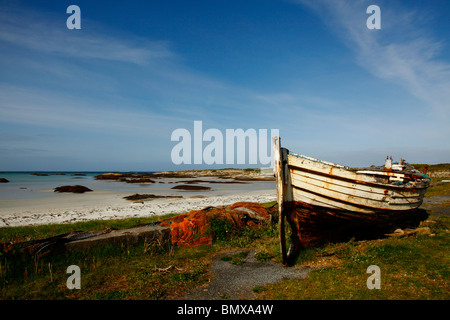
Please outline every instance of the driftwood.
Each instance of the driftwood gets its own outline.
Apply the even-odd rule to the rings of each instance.
[[[392,233],[385,234],[387,235],[385,236],[396,237],[403,237],[412,235],[416,234],[419,235],[427,235],[432,236],[436,235],[432,233],[429,227],[420,227],[418,228],[412,229],[408,228],[404,229],[399,228],[397,229]]]
[[[155,264],[155,266],[153,270],[154,271],[158,272],[167,273],[175,269],[175,270],[180,271],[184,271],[184,269],[176,267],[172,265],[169,266],[165,268],[157,268]]]

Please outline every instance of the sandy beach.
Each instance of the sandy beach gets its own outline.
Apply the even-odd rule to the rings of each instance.
[[[267,202],[276,200],[276,189],[272,190],[262,190],[242,192],[241,191],[231,192],[221,195],[208,195],[200,192],[197,196],[191,194],[179,199],[156,199],[148,201],[131,202],[122,198],[130,192],[97,191],[80,194],[59,194],[55,196],[30,199],[12,199],[0,200],[0,227],[48,224],[71,223],[81,221],[138,217],[146,217],[154,215],[162,215],[170,213],[182,213],[210,206],[226,205],[241,201],[260,202]]]

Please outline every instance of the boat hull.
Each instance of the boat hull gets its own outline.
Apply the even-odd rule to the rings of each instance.
[[[421,221],[425,220],[428,216],[427,212],[422,209],[416,209],[408,211],[396,212],[380,212],[376,214],[357,213],[352,211],[333,209],[315,206],[300,202],[296,202],[286,206],[290,209],[285,211],[285,216],[291,230],[290,249],[291,253],[303,248],[314,247],[328,242],[343,241],[351,239],[364,239],[377,238],[381,235],[388,233],[392,233],[396,228],[413,228],[418,226]]]
[[[363,213],[374,213],[386,211],[395,212],[413,210],[417,208],[422,204],[424,195],[427,187],[406,187],[389,183],[391,178],[399,179],[399,174],[388,172],[371,174],[353,171],[334,165],[304,158],[294,155],[288,154],[288,168],[293,200],[327,208],[346,210]]]

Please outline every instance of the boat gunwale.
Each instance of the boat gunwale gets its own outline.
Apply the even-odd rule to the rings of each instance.
[[[291,150],[286,149],[288,153],[288,159],[290,155],[291,156],[301,159],[313,162],[313,163],[322,164],[332,167],[337,168],[356,175],[361,175],[367,177],[373,177],[377,176],[402,178],[409,177],[414,178],[418,178],[407,172],[397,171],[377,171],[370,167],[362,168],[352,168],[348,166],[343,165],[327,161],[322,160],[304,155],[302,155],[289,151]],[[325,175],[329,177],[334,177],[345,180],[348,182],[355,181],[354,183],[380,185],[375,182],[367,182],[359,180],[343,177],[340,175],[332,175],[320,172],[321,171],[311,171],[310,169],[309,173],[316,172]],[[421,187],[413,186],[407,187],[399,185],[390,185],[381,183],[381,185],[386,186],[391,186],[396,188],[400,187],[400,189],[411,189],[415,188],[424,189],[430,187],[426,185]],[[303,168],[292,164],[288,161],[288,166],[293,166],[299,168]]]
[[[288,155],[291,155],[295,157],[311,161],[339,168],[351,171],[354,171],[348,166],[347,166],[319,159],[304,155],[302,155],[292,152],[287,149],[288,151]]]

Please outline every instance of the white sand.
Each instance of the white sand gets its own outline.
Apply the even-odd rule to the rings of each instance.
[[[48,224],[71,223],[81,221],[115,219],[135,217],[146,217],[154,215],[162,215],[170,213],[182,213],[203,208],[209,206],[227,205],[242,201],[257,202],[267,202],[276,200],[276,190],[265,190],[261,191],[251,191],[210,196],[203,194],[206,198],[186,198],[193,194],[186,195],[184,199],[157,199],[143,202],[131,202],[123,199],[123,197],[131,194],[129,192],[95,191],[82,194],[59,194],[55,196],[31,199],[9,200],[0,200],[0,227],[9,226],[18,226]]]

